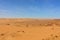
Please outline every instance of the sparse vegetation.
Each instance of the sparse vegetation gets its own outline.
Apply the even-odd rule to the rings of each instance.
[[[3,32],[2,34],[0,34],[2,36],[4,36]]]
[[[18,40],[18,39],[21,40],[22,39],[22,40],[29,40],[27,38],[29,38],[30,40],[39,39],[39,40],[59,40],[60,36],[59,36],[60,34],[57,33],[60,33],[59,29],[60,30],[60,27],[57,27],[60,26],[60,23],[59,23],[60,21],[58,22],[58,20],[54,21],[53,20],[48,20],[48,21],[47,20],[38,20],[38,19],[37,20],[34,19],[34,20],[31,19],[31,20],[24,20],[22,19],[20,22],[20,18],[19,21],[16,19],[15,21],[11,19],[11,21],[7,22],[5,18],[4,22],[0,22],[0,33],[2,33],[2,34],[0,34],[0,38],[1,40],[8,40],[7,38],[11,37],[12,39]],[[3,32],[10,32],[6,34],[6,33],[5,34]],[[3,39],[3,37],[5,38]],[[54,35],[57,34],[57,35]],[[1,23],[3,23],[1,24]],[[9,26],[7,27],[7,26]],[[4,36],[4,35],[6,35]],[[41,39],[41,38],[43,38]],[[8,20],[9,20],[9,19]],[[23,20],[23,21],[22,20]],[[28,28],[27,27],[28,27]],[[6,38],[6,39],[5,39]],[[25,38],[26,38],[26,39]],[[10,40],[10,39],[9,40]]]
[[[11,24],[6,24],[9,25]]]
[[[22,32],[24,32],[23,30]]]
[[[28,23],[27,25],[26,23],[26,27],[29,27]]]

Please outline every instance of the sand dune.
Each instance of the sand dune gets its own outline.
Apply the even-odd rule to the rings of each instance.
[[[0,19],[0,40],[60,40],[60,19],[54,19],[52,20],[48,19],[42,20],[44,19]]]

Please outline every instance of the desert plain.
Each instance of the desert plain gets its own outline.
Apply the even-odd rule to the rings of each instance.
[[[9,18],[11,19],[7,18],[0,18],[0,40],[60,40],[60,19],[31,19],[27,18],[27,19],[22,18],[18,19],[19,18],[14,19],[13,17],[13,19]]]

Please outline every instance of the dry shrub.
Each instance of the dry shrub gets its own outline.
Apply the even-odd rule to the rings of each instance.
[[[44,24],[39,24],[40,26],[44,26]]]
[[[26,31],[21,31],[24,33]]]
[[[11,24],[6,24],[9,25]]]
[[[4,36],[4,34],[1,34],[1,36]]]
[[[29,27],[28,23],[27,25],[26,23],[26,27]]]
[[[55,24],[56,26],[60,26],[60,24]]]

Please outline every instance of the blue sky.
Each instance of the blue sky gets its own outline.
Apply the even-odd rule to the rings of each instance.
[[[0,18],[60,18],[60,0],[0,0]]]

